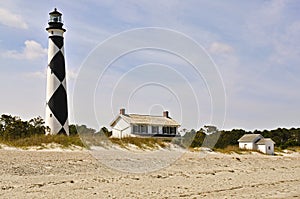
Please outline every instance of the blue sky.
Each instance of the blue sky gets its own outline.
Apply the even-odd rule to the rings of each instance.
[[[298,0],[274,1],[264,1],[260,0],[246,1],[233,0],[225,1],[220,0],[182,1],[171,0],[161,1],[54,1],[30,1],[13,0],[0,2],[0,87],[1,91],[0,104],[0,112],[19,116],[25,120],[39,115],[44,117],[45,108],[47,52],[48,38],[45,28],[48,20],[48,14],[55,7],[63,13],[64,27],[68,30],[65,34],[65,52],[68,76],[68,89],[70,108],[70,122],[84,123],[96,128],[103,125],[107,126],[122,105],[130,112],[145,114],[159,114],[164,109],[168,109],[172,117],[182,122],[182,127],[195,128],[212,123],[211,114],[220,114],[212,106],[208,86],[204,79],[196,75],[191,67],[181,59],[169,53],[153,50],[143,50],[126,55],[114,62],[97,84],[87,88],[94,90],[94,110],[97,123],[91,122],[91,118],[81,109],[82,117],[75,119],[74,114],[79,107],[72,106],[79,74],[87,60],[91,59],[92,50],[97,48],[101,42],[118,33],[136,28],[157,27],[177,31],[190,37],[203,47],[215,64],[221,76],[226,95],[226,114],[224,122],[219,128],[228,129],[234,128],[255,129],[270,129],[280,127],[299,127],[300,109],[300,66],[300,4]],[[136,89],[143,84],[141,79],[166,85],[161,87],[156,84]],[[77,96],[84,102],[86,96],[82,94]],[[191,113],[182,115],[182,109]],[[116,89],[111,94],[111,86]],[[193,88],[197,97],[193,98]],[[179,95],[179,101],[175,99]]]

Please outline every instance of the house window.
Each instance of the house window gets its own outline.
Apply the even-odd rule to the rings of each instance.
[[[133,125],[133,133],[139,133],[140,132],[139,127],[138,125]]]
[[[271,146],[268,146],[268,150],[271,150]]]
[[[176,134],[176,127],[163,127],[163,134]]]
[[[159,127],[157,126],[152,126],[152,134],[158,134],[159,132]]]
[[[170,132],[170,127],[163,127],[163,134],[169,134]]]
[[[142,125],[140,126],[141,130],[141,133],[148,133],[148,129],[146,125]]]
[[[170,134],[176,134],[176,127],[170,127]]]

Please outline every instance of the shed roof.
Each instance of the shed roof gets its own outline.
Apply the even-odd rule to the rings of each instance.
[[[120,114],[111,124],[112,127],[118,120],[120,118],[124,119],[127,123],[132,124],[142,124],[148,125],[167,126],[180,126],[180,124],[171,118],[170,117],[158,116],[147,115],[131,114]]]
[[[263,136],[259,134],[245,134],[237,141],[240,142],[254,142],[254,140],[258,137],[263,138]]]
[[[270,138],[264,138],[260,140],[255,144],[262,145],[263,145],[269,142],[271,142],[275,144],[275,142]]]

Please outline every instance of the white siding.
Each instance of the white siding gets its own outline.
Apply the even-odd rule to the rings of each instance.
[[[121,118],[120,118],[115,122],[117,123],[113,126],[112,131],[112,137],[115,137],[119,138],[129,136],[131,135],[131,128],[130,124],[129,124]]]
[[[239,144],[239,148],[243,149],[254,150],[258,150],[262,152],[263,153],[272,155],[273,153],[274,155],[274,146],[273,142],[267,142],[266,144],[262,144],[258,145],[254,143],[248,142],[240,142]]]
[[[274,153],[274,143],[270,142],[268,142],[266,146],[266,154],[268,154],[273,155]]]
[[[147,133],[143,132],[133,132],[133,126],[132,124],[128,124],[125,120],[120,117],[115,121],[114,127],[113,125],[112,128],[112,137],[120,138],[125,137],[131,136],[133,137],[137,136],[135,134],[141,135],[145,135],[152,134],[152,125],[145,125],[147,129]],[[163,126],[157,126],[158,128],[158,133],[154,133],[157,134],[163,134]],[[178,127],[176,127],[176,135],[178,131]],[[139,125],[138,125],[139,130],[141,130],[141,126]]]
[[[258,150],[262,152],[262,153],[266,153],[266,145],[258,145]]]
[[[256,150],[258,149],[256,144],[255,143],[259,140],[263,138],[261,135],[259,136],[258,136],[251,142],[239,142],[239,148],[251,150]]]
[[[240,142],[239,144],[239,148],[244,149],[252,150],[256,150],[257,149],[255,144],[251,142]]]
[[[275,154],[274,153],[274,143],[270,141],[269,141],[264,144],[258,145],[258,150],[262,152],[263,153],[271,155]]]

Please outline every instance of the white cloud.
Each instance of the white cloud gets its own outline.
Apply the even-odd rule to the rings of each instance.
[[[230,45],[223,43],[217,42],[213,42],[210,46],[208,50],[211,53],[217,54],[220,53],[230,53],[234,50],[233,49]]]
[[[13,13],[8,10],[6,10],[2,8],[0,8],[0,23],[7,26],[16,28],[27,29],[28,27],[28,26],[25,21],[23,21],[22,17],[19,15]]]
[[[36,41],[30,40],[26,40],[25,43],[25,47],[21,52],[15,51],[15,50],[4,53],[4,57],[5,56],[16,59],[23,59],[32,60],[37,59],[43,57],[47,54],[47,49],[42,47],[41,44],[37,43]]]

